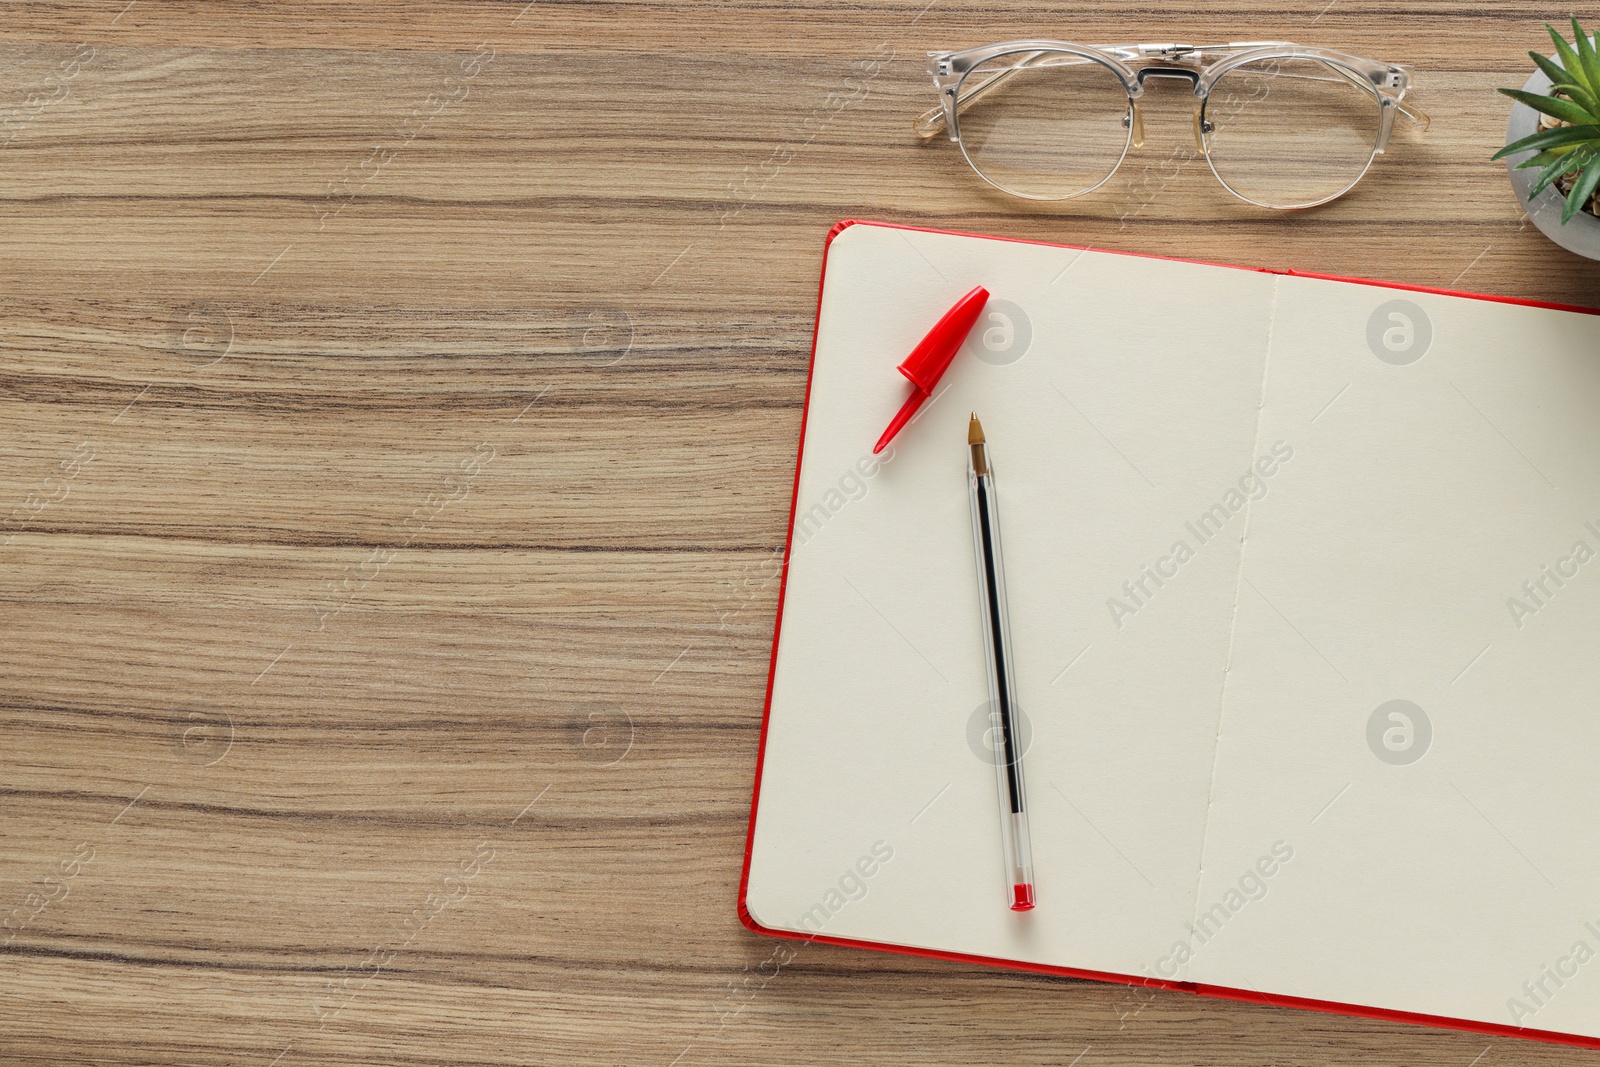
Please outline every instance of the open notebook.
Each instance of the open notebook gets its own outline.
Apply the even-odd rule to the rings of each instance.
[[[1600,318],[1567,310],[1344,281],[858,223],[830,234],[740,911],[755,930],[1600,1046],[1600,1016]],[[970,411],[982,416],[998,477],[1039,907],[1023,915],[1005,908],[966,477],[965,432]],[[956,298],[980,283],[994,296],[932,401],[877,461],[869,450],[908,391],[894,367]]]

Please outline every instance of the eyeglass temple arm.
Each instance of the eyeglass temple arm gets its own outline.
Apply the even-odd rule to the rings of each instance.
[[[1042,50],[1026,54],[1018,63],[996,73],[955,102],[956,107],[963,107],[975,101],[991,88],[1005,80],[1018,70],[1025,69],[1035,60],[1046,53]],[[943,100],[939,104],[925,111],[914,120],[914,130],[919,137],[926,139],[935,135],[946,126]],[[1431,120],[1427,113],[1404,100],[1404,88],[1400,94],[1390,97],[1399,113],[1424,131],[1430,128]],[[1367,91],[1376,92],[1371,84],[1348,70],[1335,64],[1325,64],[1345,79]],[[1194,50],[1212,52],[1253,48],[1282,42],[1247,42],[1222,46],[1211,46]],[[1118,54],[1138,51],[1141,46],[1133,45],[1105,46],[1105,50]],[[1080,57],[1077,62],[1090,62]]]

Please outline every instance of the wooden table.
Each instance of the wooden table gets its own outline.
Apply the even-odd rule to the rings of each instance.
[[[835,5],[501,2],[235,4],[41,1],[7,6],[0,29],[0,909],[0,1060],[20,1064],[761,1064],[794,1063],[1367,1064],[1580,1063],[1580,1052],[1432,1030],[811,945],[774,975],[770,942],[741,928],[734,910],[777,590],[764,563],[783,542],[823,236],[837,218],[859,217],[1594,304],[1600,272],[1525,226],[1497,163],[1507,108],[1492,87],[1521,83],[1548,11],[1503,3],[1223,3],[1058,5],[865,2]],[[1188,110],[1151,104],[1145,145],[1100,195],[1049,209],[989,194],[947,142],[918,143],[909,119],[932,101],[924,50],[1041,33],[1086,40],[1286,37],[1416,63],[1433,132],[1397,142],[1353,196],[1315,213],[1279,217],[1229,199],[1188,146]]]

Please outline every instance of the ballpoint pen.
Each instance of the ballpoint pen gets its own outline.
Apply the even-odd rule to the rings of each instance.
[[[968,429],[969,486],[984,641],[988,670],[991,724],[1000,741],[990,746],[995,754],[1008,905],[1014,911],[1027,911],[1035,906],[1034,880],[1025,798],[1022,760],[1016,728],[1016,688],[1012,665],[994,475],[983,430],[974,412]]]

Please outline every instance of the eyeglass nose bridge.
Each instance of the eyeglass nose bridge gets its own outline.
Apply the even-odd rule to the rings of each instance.
[[[1156,65],[1139,68],[1136,73],[1137,84],[1142,88],[1147,78],[1169,78],[1189,81],[1192,87],[1197,90],[1200,83],[1200,71],[1187,67]]]
[[[1132,147],[1143,147],[1144,131],[1139,101],[1147,77],[1166,77],[1189,81],[1200,100],[1192,114],[1192,132],[1196,151],[1206,153],[1205,135],[1212,133],[1216,127],[1204,116],[1209,93],[1207,88],[1202,87],[1199,72],[1185,68],[1151,66],[1136,71],[1135,81],[1130,90],[1129,109],[1121,124],[1130,130]],[[1375,144],[1375,154],[1382,154],[1387,146],[1398,109],[1393,98],[1380,94],[1379,101],[1380,109],[1379,128]]]
[[[1200,72],[1193,68],[1153,64],[1135,70],[1133,83],[1129,88],[1129,112],[1124,116],[1123,125],[1130,130],[1132,147],[1143,147],[1144,139],[1143,123],[1138,101],[1144,92],[1146,78],[1168,78],[1187,81],[1197,95],[1202,95]],[[1196,110],[1196,147],[1204,151],[1200,136],[1200,115]]]

